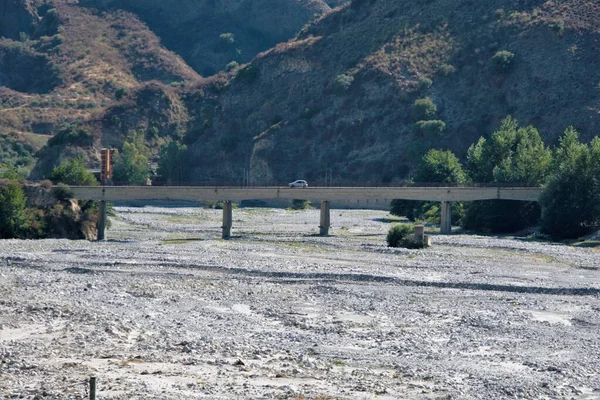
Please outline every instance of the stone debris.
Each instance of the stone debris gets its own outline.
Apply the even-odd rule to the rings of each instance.
[[[220,240],[220,211],[194,208],[118,207],[106,242],[55,240],[30,241],[8,240],[0,242],[0,399],[88,399],[87,382],[90,376],[98,377],[98,399],[236,399],[240,398],[307,399],[365,399],[600,398],[600,251],[518,238],[431,234],[432,248],[419,250],[389,249],[384,242],[390,216],[381,211],[335,210],[329,237],[317,237],[320,210],[234,209],[234,240]]]

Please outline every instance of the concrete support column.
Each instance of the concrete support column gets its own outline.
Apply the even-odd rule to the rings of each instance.
[[[105,233],[107,222],[107,202],[105,201],[99,201],[99,219],[97,223],[97,240],[100,241],[105,240]]]
[[[222,238],[225,239],[231,237],[232,221],[232,201],[223,201],[223,219],[222,234]]]
[[[441,220],[440,229],[442,234],[451,234],[451,219],[452,215],[451,210],[451,202],[447,201],[441,201]]]
[[[329,234],[330,222],[330,210],[329,201],[322,201],[321,203],[320,214],[320,235],[322,236],[326,236]]]
[[[416,239],[419,241],[423,242],[424,240],[424,225],[415,225],[414,230],[415,228],[414,234]]]

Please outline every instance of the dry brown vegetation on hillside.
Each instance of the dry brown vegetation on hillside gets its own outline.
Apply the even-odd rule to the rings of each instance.
[[[540,0],[439,0],[423,2],[404,0],[358,0],[327,14],[303,28],[298,37],[259,54],[252,62],[203,80],[180,57],[160,46],[170,41],[159,28],[154,34],[135,15],[115,9],[110,1],[86,1],[86,7],[57,0],[53,6],[58,25],[48,18],[49,7],[36,9],[40,21],[28,40],[5,39],[0,44],[0,55],[18,46],[24,61],[57,72],[43,74],[44,81],[27,90],[14,86],[0,90],[0,125],[2,130],[45,135],[55,132],[60,123],[78,121],[95,134],[95,145],[118,145],[129,130],[142,130],[150,144],[157,145],[171,138],[180,139],[190,147],[192,179],[207,182],[237,182],[247,169],[252,182],[266,184],[285,182],[299,176],[319,184],[332,175],[334,182],[392,182],[407,178],[415,161],[430,147],[449,148],[461,155],[481,135],[490,134],[509,113],[525,124],[534,124],[551,145],[567,125],[576,125],[584,140],[600,133],[600,71],[597,67],[600,33],[600,7],[596,2],[581,0],[544,1]],[[428,97],[437,110],[426,118],[434,121],[423,124],[412,104]],[[219,38],[202,36],[202,32],[189,29],[184,33],[198,42],[198,49],[212,47]],[[39,171],[79,149],[57,150]],[[134,8],[135,0],[130,0],[122,6],[148,18],[148,8]],[[242,35],[223,36],[225,43],[238,43]],[[174,13],[170,23],[186,16]],[[85,149],[92,163],[96,153]],[[20,76],[11,73],[14,83]]]

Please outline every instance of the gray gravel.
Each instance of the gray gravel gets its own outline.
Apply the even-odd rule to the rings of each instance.
[[[433,234],[433,248],[423,250],[390,249],[384,244],[391,217],[382,211],[333,210],[331,237],[318,237],[319,210],[291,211],[272,209],[234,209],[234,239],[220,240],[220,211],[188,208],[120,208],[104,243],[58,240],[28,241],[0,241],[0,398],[53,399],[86,399],[86,378],[98,376],[98,399],[600,399],[600,251],[514,238]]]

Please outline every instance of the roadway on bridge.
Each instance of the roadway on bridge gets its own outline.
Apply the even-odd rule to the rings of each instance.
[[[74,199],[84,200],[127,201],[159,200],[164,201],[232,201],[236,202],[244,200],[295,199],[303,199],[313,201],[348,201],[364,203],[365,206],[369,204],[389,204],[390,200],[397,199],[431,201],[466,201],[500,199],[507,200],[538,201],[542,189],[531,187],[318,187],[300,188],[278,187],[197,187],[147,186],[97,186],[93,187],[71,187]]]

